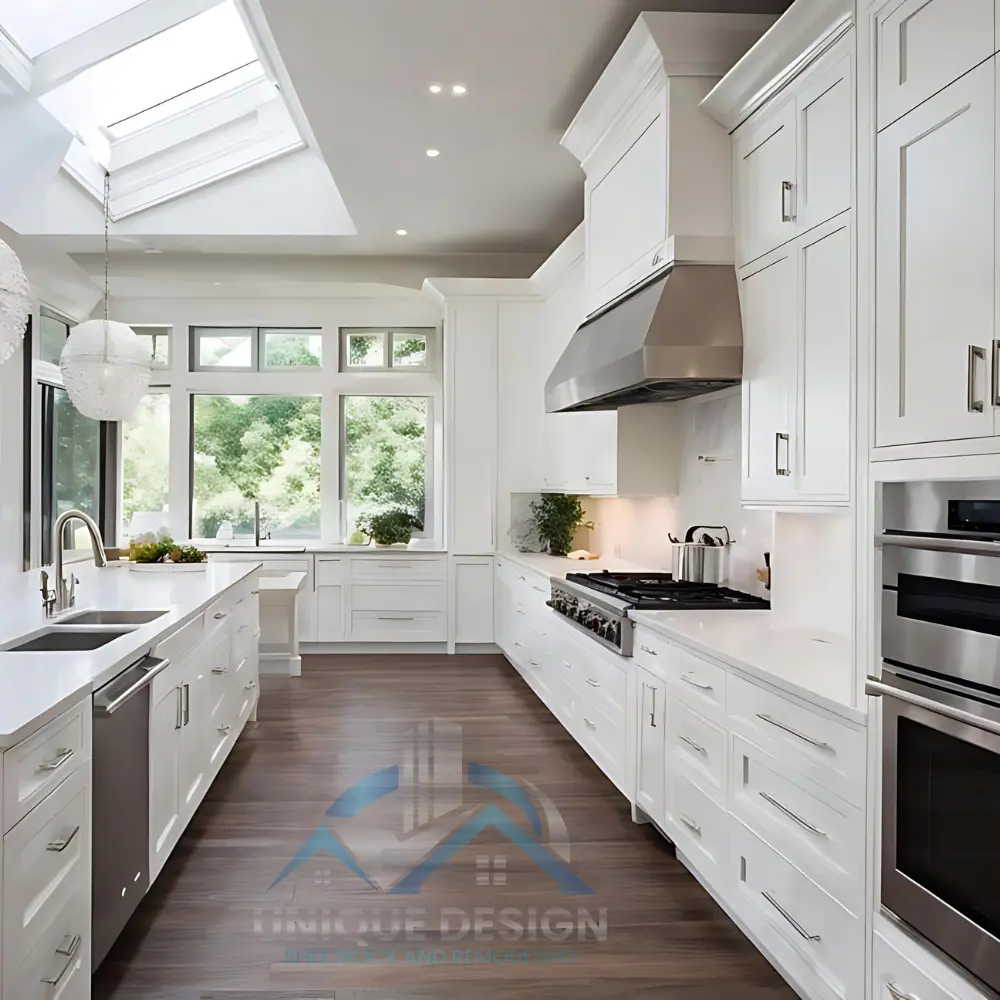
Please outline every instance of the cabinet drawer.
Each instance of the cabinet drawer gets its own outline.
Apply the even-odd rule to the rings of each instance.
[[[350,587],[351,610],[360,611],[384,611],[388,612],[431,611],[445,612],[446,604],[446,589],[444,584],[420,583],[396,585],[390,584],[364,584],[352,583]]]
[[[43,933],[76,892],[89,885],[91,860],[90,837],[89,768],[82,768],[69,778],[3,838],[3,875],[4,891],[3,930],[4,966],[8,956],[18,961],[32,949]]]
[[[444,559],[439,557],[367,556],[350,558],[350,576],[352,580],[406,581],[446,580],[446,564]]]
[[[591,651],[582,649],[575,641],[567,642],[565,636],[560,636],[554,647],[556,654],[551,658],[560,662],[563,677],[574,689],[610,714],[621,713],[625,711],[627,695],[627,678],[625,672]]]
[[[863,921],[856,918],[790,863],[770,848],[737,820],[732,820],[730,832],[730,859],[736,882],[734,901],[737,909],[771,954],[812,995],[832,995],[839,998],[863,996],[864,962]]]
[[[866,733],[820,712],[801,705],[734,675],[729,678],[729,708],[730,730],[769,752],[786,766],[838,795],[859,808],[864,805],[865,789]]]
[[[574,734],[581,745],[615,785],[624,791],[626,745],[624,715],[612,715],[588,696],[577,694],[574,700]]]
[[[79,768],[91,756],[91,702],[89,697],[82,702],[45,726],[21,743],[7,750],[3,755],[3,811],[4,833],[16,824],[62,782]]]
[[[727,866],[728,832],[729,819],[727,813],[712,799],[682,775],[668,768],[667,791],[667,820],[670,834],[687,858],[708,881],[718,884],[724,878]]]
[[[849,909],[858,914],[862,900],[865,854],[863,813],[834,796],[819,789],[807,787],[787,774],[779,761],[738,737],[734,737],[730,812]]]
[[[667,697],[667,753],[669,769],[678,768],[686,772],[690,779],[725,807],[726,732],[703,718],[678,699]]]
[[[354,610],[351,615],[351,633],[350,638],[354,641],[445,641],[447,637],[446,616],[443,612],[425,612],[417,611],[405,613],[397,612],[363,611]]]
[[[184,655],[189,650],[201,640],[204,632],[204,615],[200,615],[160,642],[152,651],[152,655],[159,658],[169,659],[173,663],[179,661]],[[154,692],[156,688],[156,682],[160,675],[154,681]]]
[[[901,997],[923,1000],[956,1000],[960,997],[979,996],[978,991],[972,990],[963,982],[961,989],[950,990],[936,981],[930,974],[931,956],[926,954],[928,972],[924,971],[892,945],[876,930],[873,935],[871,1000],[897,1000]]]
[[[343,583],[348,577],[348,560],[342,557],[336,557],[316,556],[316,586],[327,586]]]
[[[668,680],[671,684],[671,691],[667,698],[677,698],[691,706],[708,719],[723,725],[725,717],[725,696],[727,681],[727,674],[724,668],[692,654],[677,646],[671,646],[666,652],[665,662]]]
[[[90,1000],[91,990],[90,894],[83,885],[65,905],[52,915],[52,920],[41,933],[37,942],[26,955],[7,952],[3,962],[3,979],[4,995],[22,1000]]]
[[[954,81],[995,52],[994,0],[906,0],[878,18],[877,34],[878,60],[877,76],[878,128],[882,129]]]

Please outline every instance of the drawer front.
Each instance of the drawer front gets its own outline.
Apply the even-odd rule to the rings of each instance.
[[[17,823],[63,781],[77,770],[91,755],[91,702],[90,697],[48,724],[21,743],[7,750],[3,755],[3,823],[5,832]]]
[[[438,641],[445,641],[447,637],[446,615],[442,612],[423,612],[417,611],[405,613],[355,610],[351,615],[351,641],[411,641],[415,642]]]
[[[731,731],[772,754],[788,767],[832,791],[859,808],[864,805],[865,781],[866,732],[796,703],[736,676],[729,679],[729,714]]]
[[[624,715],[612,716],[591,698],[577,694],[574,700],[574,734],[581,745],[602,770],[620,789],[624,790],[626,745]]]
[[[726,732],[703,718],[678,699],[667,696],[667,744],[668,768],[682,770],[691,781],[725,807],[725,778],[727,765]]]
[[[400,581],[446,580],[446,562],[444,558],[434,557],[374,556],[352,557],[350,561],[350,579],[357,580]]]
[[[918,998],[922,1000],[952,1000],[979,994],[964,985],[960,991],[951,992],[937,982],[894,947],[876,930],[873,935],[872,970],[872,985],[871,1000],[899,1000],[903,998]]]
[[[232,604],[228,595],[222,595],[208,607],[204,615],[204,637],[210,636],[230,623],[232,614]]]
[[[994,0],[906,0],[878,18],[877,38],[878,52],[877,88],[878,100],[878,128],[882,129],[944,88],[995,52]]]
[[[669,831],[689,861],[711,882],[718,883],[726,876],[729,816],[719,804],[679,773],[668,767],[667,790],[667,820]]]
[[[341,557],[316,556],[316,586],[327,586],[340,584],[346,581],[348,577],[348,559]]]
[[[730,833],[730,859],[736,882],[735,905],[750,926],[760,934],[766,947],[807,988],[811,979],[819,980],[821,991],[842,998],[863,996],[864,962],[863,921],[856,918],[788,861],[776,853],[737,820],[732,821]]]
[[[567,642],[565,636],[560,636],[558,643],[553,644],[557,654],[552,657],[559,660],[564,679],[581,694],[612,715],[625,712],[627,696],[627,677],[624,670],[610,663],[592,651],[583,649],[575,640]]]
[[[350,587],[350,598],[352,611],[433,611],[444,612],[446,608],[446,588],[444,584],[426,583],[400,584],[352,583]]]
[[[854,913],[860,913],[863,896],[865,852],[863,812],[845,803],[837,797],[790,777],[776,758],[734,736],[730,812]]]
[[[686,703],[706,718],[721,725],[724,725],[727,673],[724,668],[692,654],[677,646],[671,646],[666,650],[665,665],[672,690],[671,695]]]
[[[637,663],[662,675],[667,654],[671,644],[664,638],[642,627],[637,627],[634,634],[633,656]]]
[[[90,879],[90,814],[89,771],[85,768],[76,772],[5,836],[3,844],[3,881],[4,885],[3,940],[4,955],[19,959],[30,952],[59,912],[81,888],[87,889]]]
[[[90,895],[85,885],[75,893],[66,905],[53,914],[51,922],[43,929],[36,944],[26,955],[7,952],[3,962],[3,995],[24,1000],[89,1000],[91,979]]]
[[[152,656],[168,659],[174,662],[178,661],[203,638],[204,630],[204,615],[200,615],[191,621],[159,643],[152,651]],[[156,686],[154,679],[154,691]]]

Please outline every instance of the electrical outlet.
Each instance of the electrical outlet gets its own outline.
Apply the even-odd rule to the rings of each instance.
[[[615,545],[613,549],[613,555],[617,558],[621,557],[621,545]]]

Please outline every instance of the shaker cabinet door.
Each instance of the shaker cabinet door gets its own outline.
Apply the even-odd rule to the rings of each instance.
[[[876,446],[881,446],[985,437],[995,433],[989,360],[995,333],[995,60],[989,60],[879,133],[877,150],[876,243]]]

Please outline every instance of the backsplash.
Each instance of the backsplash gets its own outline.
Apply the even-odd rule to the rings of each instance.
[[[730,560],[730,587],[767,597],[756,571],[764,566],[763,553],[772,549],[774,514],[742,508],[740,501],[741,399],[738,391],[694,398],[679,405],[681,413],[682,452],[678,495],[670,498],[628,499],[587,499],[588,516],[596,523],[588,544],[592,550],[650,566],[670,569],[671,549],[668,532],[680,537],[693,524],[727,526],[733,539]]]

